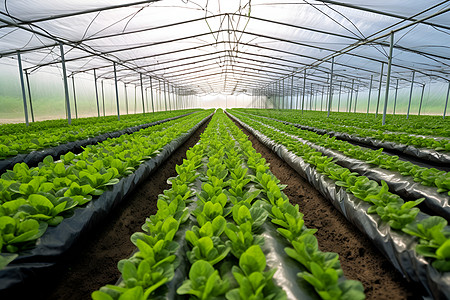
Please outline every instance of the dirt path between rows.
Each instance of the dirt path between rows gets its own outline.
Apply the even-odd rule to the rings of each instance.
[[[402,276],[376,248],[369,239],[339,213],[332,204],[285,162],[236,122],[235,123],[249,138],[257,152],[261,153],[270,165],[270,170],[282,183],[287,185],[284,192],[293,204],[298,204],[300,211],[304,214],[305,226],[318,229],[316,235],[321,251],[334,252],[339,254],[342,267],[346,278],[361,281],[364,286],[367,299],[421,299],[422,291],[418,290],[415,285],[406,281]]]

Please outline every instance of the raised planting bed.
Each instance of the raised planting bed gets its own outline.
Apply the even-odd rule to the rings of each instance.
[[[416,224],[425,224],[429,220],[436,221],[436,232],[443,234],[444,240],[438,245],[428,248],[431,249],[442,249],[446,247],[446,238],[449,228],[444,228],[446,221],[438,217],[430,217],[422,214],[416,209],[410,212],[406,210],[408,206],[402,206],[402,212],[405,217],[409,214],[408,219],[400,218],[400,212],[391,215],[381,214],[388,209],[379,205],[380,203],[372,201],[369,196],[371,192],[379,193],[382,189],[381,187],[366,191],[366,196],[350,185],[346,189],[336,185],[334,180],[330,180],[327,169],[317,163],[324,163],[319,159],[313,157],[321,157],[316,153],[308,156],[306,161],[290,150],[299,147],[294,144],[288,144],[288,149],[282,144],[287,138],[278,132],[259,127],[264,133],[258,131],[238,119],[241,124],[258,137],[261,141],[274,150],[279,156],[285,160],[324,195],[331,200],[334,206],[361,230],[367,234],[400,272],[410,280],[422,284],[429,294],[436,298],[446,299],[449,294],[450,285],[448,272],[446,272],[446,258],[441,256],[442,250],[437,251],[439,255],[430,260],[423,257],[423,246],[417,247],[419,240],[415,235]],[[423,234],[420,241],[420,245],[427,245],[425,234]],[[302,155],[306,153],[313,153],[304,146]],[[270,136],[274,137],[278,142],[273,141]],[[358,194],[358,199],[351,194]],[[378,215],[374,214],[375,210]]]
[[[141,132],[134,139],[131,134],[127,140],[123,136],[117,141],[129,147],[133,147],[133,140],[142,148],[145,138],[153,146],[143,149],[154,154],[143,156],[133,168],[129,165],[124,168],[125,172],[117,172],[116,176],[111,178],[97,186],[90,189],[91,194],[96,190],[101,190],[101,195],[92,199],[89,194],[73,195],[65,196],[64,201],[72,201],[85,199],[88,204],[80,208],[72,209],[70,216],[61,216],[63,220],[58,216],[49,218],[34,214],[28,215],[18,213],[30,212],[29,206],[17,206],[17,212],[2,210],[14,216],[4,216],[0,218],[24,217],[28,219],[35,219],[42,224],[56,219],[61,223],[54,227],[48,227],[47,231],[38,239],[35,247],[33,247],[33,240],[23,243],[9,243],[10,247],[6,248],[7,244],[3,244],[5,251],[1,257],[9,257],[14,254],[4,253],[8,251],[17,250],[19,255],[4,268],[0,272],[0,292],[10,294],[22,289],[28,284],[32,283],[34,277],[52,267],[64,258],[65,254],[93,228],[107,217],[108,213],[137,185],[141,182],[156,168],[178,147],[184,143],[195,130],[210,118],[210,110],[171,122],[175,124],[166,123],[158,126],[166,126],[158,131],[157,127],[152,127],[150,135]],[[89,159],[86,155],[80,154],[65,162],[65,171],[72,170],[70,165],[75,165],[84,159]],[[25,195],[29,198],[34,195],[51,198],[52,193],[54,199],[59,192],[50,190],[45,193],[39,192],[37,194]],[[63,188],[64,194],[70,190],[82,192],[83,189],[73,189],[74,180],[67,188]],[[110,170],[99,170],[100,174],[108,174]],[[120,149],[116,146],[117,154],[123,153],[124,149]],[[82,171],[78,171],[79,179],[84,178]],[[105,153],[108,157],[113,154],[101,150],[100,153]],[[78,182],[78,186],[82,186],[82,182]],[[75,179],[66,174],[67,178]],[[126,159],[121,163],[126,164]],[[92,153],[96,149],[90,149]],[[106,187],[112,184],[112,188]]]

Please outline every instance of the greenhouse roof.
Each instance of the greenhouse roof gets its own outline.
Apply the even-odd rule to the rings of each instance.
[[[330,76],[345,89],[354,84],[365,90],[380,81],[380,74],[386,74],[392,38],[391,82],[400,78],[402,85],[410,84],[411,73],[415,74],[414,81],[420,84],[430,80],[450,81],[450,1],[420,0],[393,1],[377,0],[313,1],[229,0],[225,1],[189,0],[140,1],[120,0],[28,0],[18,1],[4,0],[0,9],[0,57],[16,57],[19,50],[26,72],[33,72],[45,66],[61,67],[61,44],[63,48],[66,68],[69,75],[83,72],[94,73],[97,78],[112,79],[116,70],[117,79],[124,83],[149,85],[151,76],[157,86],[164,82],[179,90],[202,95],[214,93],[233,94],[270,88],[284,80],[306,86],[306,80],[320,86],[329,86]]]

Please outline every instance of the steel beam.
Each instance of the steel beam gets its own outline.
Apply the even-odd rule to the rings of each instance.
[[[94,79],[95,93],[96,97],[97,109],[98,117],[100,117],[100,111],[99,102],[98,91],[97,80],[96,71],[94,68]]]
[[[394,100],[393,115],[395,115],[396,109],[396,104],[397,100],[398,90],[399,79],[397,79],[396,84],[395,93]]]
[[[104,83],[102,79],[101,84],[102,96],[103,112],[103,116],[105,116],[105,100],[104,87]]]
[[[366,114],[368,117],[370,106],[371,91],[372,89],[373,75],[371,75],[370,83],[369,88],[368,99],[367,110]]]
[[[339,91],[338,102],[338,106],[337,110],[339,113],[340,109],[341,95],[342,87],[342,82],[341,80],[339,87]]]
[[[34,115],[32,100],[31,93],[30,82],[29,78],[29,74],[26,70],[25,72],[25,76],[27,85],[28,94],[30,105],[30,110],[32,121],[33,122],[35,122]]]
[[[76,118],[77,119],[78,119],[77,104],[76,94],[75,81],[73,73],[72,76],[72,83],[73,89],[74,103]]]
[[[303,85],[302,102],[302,113],[303,115],[304,107],[304,103],[306,91],[306,69],[304,70],[303,79],[304,79],[303,81]]]
[[[140,77],[141,94],[142,105],[143,113],[144,115],[145,113],[145,109],[144,92],[143,80],[142,76],[143,77],[142,73],[139,73]]]
[[[445,104],[443,114],[443,119],[445,119],[447,107],[449,98],[450,90],[450,80],[448,83],[448,87],[447,92]]]
[[[120,122],[120,116],[119,99],[118,84],[116,72],[116,63],[113,63],[114,72],[115,78],[115,87],[116,101],[117,113],[118,119]]]
[[[382,125],[385,125],[386,119],[387,108],[389,95],[389,89],[391,73],[391,67],[393,52],[394,36],[394,32],[391,32],[390,41],[390,46],[388,60],[388,66],[386,84],[386,89],[384,106],[382,122]]]
[[[330,92],[329,97],[328,108],[327,117],[331,116],[330,115],[331,108],[332,102],[333,92],[332,88],[333,82],[333,77],[334,61],[334,57],[332,57],[331,69],[330,80],[330,84],[329,88]]]
[[[125,98],[126,108],[126,112],[127,116],[129,114],[128,101],[127,88],[127,84],[124,84]]]
[[[351,92],[350,96],[350,100],[348,110],[349,114],[351,111],[351,109],[353,97],[354,83],[354,79],[352,79]]]
[[[412,76],[410,92],[408,106],[407,110],[407,114],[406,119],[409,119],[410,108],[412,99],[413,89],[414,83],[415,71],[413,71]]]
[[[20,51],[17,51],[17,54],[19,71],[21,86],[22,95],[24,110],[25,120],[26,126],[29,126],[28,110],[26,97],[24,81],[23,74],[22,62],[21,57]]]
[[[155,112],[154,107],[154,103],[153,90],[152,77],[149,77],[150,84],[151,96],[152,112],[153,113]]]
[[[422,90],[421,95],[419,107],[418,114],[420,116],[422,106],[424,93],[425,88],[425,84],[422,85]]]
[[[65,101],[67,109],[67,115],[68,123],[70,126],[71,122],[71,112],[70,108],[69,95],[67,77],[65,61],[63,44],[61,43],[59,44],[60,48],[60,52],[62,68],[63,77],[64,89],[65,97]]]
[[[381,96],[381,92],[382,84],[383,73],[384,63],[382,63],[381,68],[379,84],[378,92],[377,103],[376,107],[375,118],[377,117],[379,108],[379,104]]]

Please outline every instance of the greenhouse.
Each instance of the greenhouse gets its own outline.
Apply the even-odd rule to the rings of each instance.
[[[281,299],[450,299],[450,123],[448,113],[450,86],[450,1],[321,0],[279,1],[257,0],[76,0],[2,0],[0,8],[0,299],[82,299],[105,300],[146,299]]]

